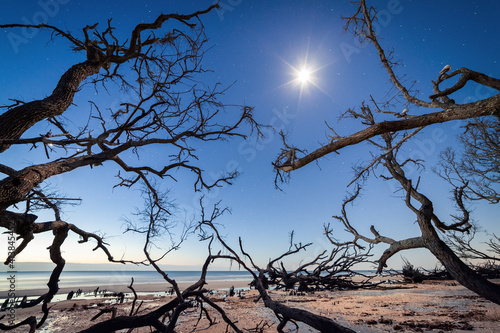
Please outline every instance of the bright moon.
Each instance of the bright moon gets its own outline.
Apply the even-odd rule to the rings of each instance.
[[[298,80],[303,84],[308,83],[306,82],[310,81],[310,72],[306,69],[302,69],[302,70],[298,72]]]

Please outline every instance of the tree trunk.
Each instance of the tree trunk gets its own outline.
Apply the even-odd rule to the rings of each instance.
[[[318,330],[323,333],[354,333],[355,331],[338,324],[329,318],[315,314],[305,310],[289,307],[278,302],[272,300],[264,288],[261,279],[257,278],[255,281],[255,286],[263,300],[265,306],[275,312],[275,314],[279,314],[283,317],[279,327],[283,327],[289,320],[300,321]]]
[[[464,263],[443,241],[438,239],[439,240],[433,240],[428,243],[428,248],[443,264],[454,279],[465,287],[483,297],[495,303],[500,305],[500,285],[498,285],[489,281],[477,273]]]
[[[340,325],[336,323],[332,320],[326,317],[320,316],[302,309],[294,308],[286,306],[278,302],[273,301],[269,299],[264,301],[265,306],[269,308],[275,312],[280,314],[286,319],[299,321],[305,323],[311,327],[316,329],[323,333],[353,333],[356,332],[346,327]]]
[[[99,72],[101,65],[90,61],[86,61],[81,63],[74,65],[63,74],[52,94],[44,99],[32,101],[13,108],[0,115],[0,139],[19,139],[23,133],[35,124],[44,119],[62,114],[71,104],[81,82],[90,76]],[[10,145],[6,144],[0,145],[0,153],[8,149]]]
[[[423,205],[418,215],[418,221],[426,246],[445,267],[454,279],[465,287],[483,297],[495,303],[500,305],[500,286],[489,281],[477,273],[464,263],[439,237],[436,231],[432,225],[431,219],[433,210],[431,201]]]

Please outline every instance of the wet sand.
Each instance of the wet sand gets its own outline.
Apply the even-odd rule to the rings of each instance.
[[[227,289],[233,286],[236,288],[243,288],[248,287],[250,280],[244,279],[240,279],[238,280],[208,281],[207,285],[205,285],[205,288],[210,289]],[[148,284],[134,284],[133,286],[136,292],[146,293],[144,292],[159,293],[169,290],[170,286],[165,283],[152,283]],[[90,293],[98,287],[102,291],[131,293],[131,290],[125,285],[107,285],[103,286],[83,287],[82,291]],[[32,297],[39,296],[47,292],[49,288],[39,288],[37,289],[29,289],[18,291],[16,291],[16,296],[21,297],[25,296]],[[70,291],[75,291],[79,288],[60,288],[58,295],[67,295]],[[179,282],[178,284],[180,289],[182,290],[194,283],[192,282]],[[5,298],[7,294],[7,291],[0,291],[0,298]]]
[[[358,332],[468,332],[491,333],[500,331],[500,307],[476,295],[453,281],[440,282],[431,281],[421,284],[384,284],[375,290],[324,291],[292,296],[286,291],[270,291],[271,297],[289,306],[304,309],[330,318]],[[226,289],[233,285],[238,289],[247,286],[248,281],[219,281],[210,283],[209,289],[222,289],[210,296],[242,330],[265,326],[262,332],[276,332],[277,321],[272,311],[264,307],[261,301],[255,302],[258,296],[256,290],[247,290],[242,293],[242,297],[228,297]],[[93,322],[89,320],[102,309],[110,306],[110,301],[99,298],[64,301],[55,303],[42,332],[75,332],[90,326],[94,323],[110,318],[110,314],[106,313]],[[198,332],[217,333],[226,331],[226,325],[219,314],[213,309],[207,306],[210,315],[217,323],[211,326],[204,316],[195,327],[200,315],[200,308],[191,308],[185,311],[179,321],[176,332]],[[141,294],[139,299],[143,301],[139,314],[144,314],[168,302],[173,298],[162,291],[154,294]],[[29,309],[18,309],[16,314],[18,321],[33,314],[40,318],[40,307]],[[115,305],[118,315],[125,315],[130,311],[131,301]],[[300,323],[298,332],[318,332]],[[155,285],[144,285],[141,291],[158,291]],[[284,332],[297,332],[296,326],[289,324]],[[148,327],[133,332],[151,332]],[[27,332],[25,328],[10,332]]]

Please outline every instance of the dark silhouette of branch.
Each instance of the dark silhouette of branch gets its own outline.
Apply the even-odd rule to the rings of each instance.
[[[37,325],[36,317],[35,316],[31,316],[16,324],[12,325],[7,325],[0,323],[0,329],[3,330],[7,331],[12,330],[25,325],[29,326],[29,333],[33,333],[36,331]]]
[[[450,72],[452,66],[448,65],[439,73],[436,81],[432,81],[433,94],[428,101],[417,98],[395,70],[396,63],[381,44],[374,28],[374,23],[377,19],[377,11],[363,0],[353,2],[357,7],[354,15],[345,18],[345,30],[367,43],[372,44],[397,93],[392,99],[397,98],[402,101],[400,114],[392,111],[394,107],[391,102],[383,103],[384,109],[372,97],[371,101],[377,113],[377,118],[369,105],[363,102],[358,110],[348,109],[341,118],[355,118],[366,128],[348,135],[339,135],[331,126],[327,125],[333,134],[329,142],[291,163],[283,163],[282,152],[273,164],[277,173],[277,181],[289,178],[289,173],[333,152],[338,153],[342,148],[366,142],[371,144],[382,152],[371,155],[371,161],[365,166],[356,167],[355,182],[359,184],[379,167],[383,167],[391,175],[381,174],[381,178],[398,183],[405,195],[404,200],[409,210],[415,214],[422,235],[402,240],[396,240],[380,234],[373,225],[370,229],[372,237],[360,234],[346,215],[346,205],[358,198],[360,186],[343,202],[341,215],[333,217],[342,223],[346,230],[354,236],[353,240],[341,242],[335,239],[331,227],[325,225],[325,233],[332,243],[338,246],[352,245],[361,248],[360,241],[372,244],[386,243],[389,247],[378,260],[380,272],[393,255],[405,249],[426,248],[440,261],[457,281],[478,294],[500,305],[500,287],[488,281],[468,267],[441,239],[438,232],[469,232],[472,226],[467,201],[473,199],[487,200],[493,203],[497,202],[496,187],[498,176],[498,121],[500,114],[500,94],[467,104],[458,104],[451,98],[452,94],[460,91],[469,80],[498,91],[500,87],[500,80],[465,68]],[[432,201],[418,189],[419,180],[415,183],[404,173],[404,166],[413,164],[420,168],[422,161],[409,159],[398,161],[398,153],[414,134],[425,127],[455,120],[470,120],[462,139],[466,148],[461,161],[450,152],[446,156],[443,177],[453,185],[453,198],[459,212],[450,222],[444,222],[434,210]],[[441,89],[441,83],[460,74],[457,84],[447,89]],[[414,115],[407,113],[412,106],[419,107],[420,115]],[[293,146],[287,142],[287,147]]]
[[[459,153],[456,149],[449,148],[441,153],[442,161],[435,170],[441,177],[457,188],[463,188],[463,196],[468,199],[476,201],[481,200],[485,200],[493,204],[500,203],[500,194],[496,186],[500,181],[500,124],[498,120],[492,119],[480,118],[469,122],[466,126],[465,133],[460,136],[460,142],[463,148]]]
[[[500,261],[500,238],[494,234],[486,243],[488,247],[487,252],[478,250],[472,243],[474,239],[477,232],[477,227],[473,226],[471,234],[455,233],[451,234],[446,240],[447,243],[459,257],[468,260],[479,260],[490,261],[495,262]],[[493,254],[486,253],[488,252]]]
[[[457,222],[450,224],[443,223],[434,212],[432,202],[412,184],[411,180],[407,178],[401,164],[397,160],[395,152],[391,152],[384,155],[384,167],[390,172],[391,178],[399,183],[406,194],[405,199],[406,205],[416,216],[421,232],[421,236],[396,241],[391,238],[380,235],[372,225],[370,229],[375,238],[366,237],[359,234],[348,219],[346,209],[346,204],[356,199],[359,193],[359,187],[354,195],[345,200],[342,209],[342,216],[334,216],[346,227],[347,231],[354,235],[354,240],[345,244],[357,244],[358,239],[372,244],[385,243],[391,246],[383,253],[379,260],[378,272],[381,272],[387,261],[395,254],[404,250],[418,248],[426,248],[444,265],[453,278],[469,289],[497,304],[500,303],[500,287],[482,277],[460,260],[458,256],[440,238],[436,230],[453,230],[459,232],[468,232],[472,226],[469,222],[469,214],[462,202],[463,188],[455,190],[455,199],[458,207],[464,214],[461,218],[455,217]],[[383,134],[382,137],[386,144],[386,149],[390,151],[393,145],[394,135]],[[420,208],[415,207],[414,201],[420,204]],[[327,234],[331,234],[330,228],[326,228]]]
[[[93,332],[112,331],[122,329],[129,329],[150,326],[161,332],[173,332],[183,311],[196,305],[206,303],[216,310],[227,324],[236,332],[242,332],[226,314],[224,310],[208,298],[208,290],[204,289],[206,282],[206,275],[210,264],[216,260],[226,259],[232,259],[232,256],[220,255],[212,255],[209,243],[209,254],[202,267],[200,277],[197,281],[186,288],[181,290],[176,280],[172,278],[160,268],[158,261],[164,258],[173,249],[177,249],[186,238],[186,233],[181,234],[177,242],[171,244],[166,252],[155,258],[151,252],[151,244],[157,239],[173,228],[172,224],[166,223],[170,216],[164,207],[163,195],[156,199],[146,186],[144,200],[145,208],[136,214],[142,224],[145,224],[144,230],[145,240],[143,250],[146,260],[174,291],[176,298],[161,307],[142,315],[137,315],[134,311],[137,295],[132,287],[133,281],[129,287],[133,291],[135,296],[128,316],[119,316],[94,325],[81,332]],[[221,215],[215,211],[211,217],[212,221]],[[132,231],[143,233],[138,224]],[[168,315],[168,322],[164,323],[159,319]],[[199,306],[200,317],[204,314],[203,306]]]
[[[163,14],[159,15],[155,22],[149,24],[145,23],[138,24],[134,29],[129,40],[129,47],[125,48],[123,44],[119,43],[114,35],[110,26],[101,34],[97,29],[97,24],[83,28],[85,40],[79,40],[69,33],[50,25],[44,24],[35,25],[23,24],[2,24],[0,28],[28,28],[52,30],[55,34],[69,40],[75,51],[85,50],[87,55],[87,60],[70,68],[62,77],[52,94],[42,100],[24,103],[9,110],[0,116],[0,139],[17,139],[34,124],[44,119],[62,114],[71,104],[78,87],[85,79],[99,73],[102,67],[109,73],[109,69],[113,64],[117,65],[114,71],[116,75],[118,65],[134,59],[148,58],[148,50],[144,54],[143,49],[155,43],[171,43],[180,36],[165,34],[172,39],[155,38],[153,31],[162,28],[163,24],[169,20],[174,20],[184,23],[190,28],[194,28],[196,24],[190,23],[188,21],[212,10],[219,7],[217,3],[204,10],[188,15],[173,14],[167,15]],[[94,30],[97,40],[91,40],[87,30]],[[4,144],[0,145],[0,153],[10,146]],[[141,36],[141,32],[151,31],[149,36]],[[188,36],[181,32],[182,37]]]
[[[440,74],[437,81],[432,83],[435,94],[430,97],[430,102],[419,99],[413,95],[409,89],[402,82],[394,70],[394,63],[383,48],[373,28],[373,23],[376,18],[376,10],[372,7],[368,7],[365,0],[354,1],[357,6],[356,14],[345,18],[346,23],[345,30],[373,45],[377,51],[381,62],[394,86],[404,99],[407,105],[413,105],[430,109],[443,109],[440,111],[428,113],[398,120],[386,120],[374,123],[362,130],[345,136],[335,135],[333,140],[301,158],[297,158],[293,163],[283,163],[281,153],[273,164],[277,172],[289,172],[300,168],[326,155],[334,152],[338,154],[342,148],[360,143],[385,133],[399,132],[456,120],[473,119],[485,116],[492,116],[500,117],[500,94],[476,102],[465,104],[457,104],[447,96],[463,88],[468,81],[473,81],[496,90],[500,90],[500,80],[465,68],[461,68],[449,74]],[[458,74],[462,74],[458,82],[452,87],[443,91],[439,91],[439,84]],[[442,98],[442,103],[437,99]],[[383,113],[394,114],[390,112]]]
[[[242,139],[253,133],[261,137],[261,126],[253,118],[253,108],[249,106],[227,106],[219,99],[227,91],[218,84],[211,87],[202,83],[200,77],[207,71],[202,66],[202,60],[207,48],[207,38],[199,17],[219,7],[215,4],[205,9],[189,14],[160,14],[154,22],[137,24],[127,39],[121,41],[110,19],[102,29],[96,24],[83,27],[83,37],[50,25],[2,24],[1,29],[31,28],[52,32],[51,39],[62,38],[77,52],[85,52],[86,60],[75,64],[65,71],[54,88],[45,98],[28,102],[13,100],[0,115],[0,153],[19,145],[41,150],[47,158],[20,169],[0,163],[0,173],[5,176],[0,179],[0,226],[18,236],[23,242],[4,260],[7,265],[33,242],[34,234],[51,232],[55,235],[48,252],[55,267],[49,280],[47,293],[21,305],[28,308],[42,303],[43,316],[37,323],[38,327],[43,324],[48,315],[52,298],[59,290],[58,282],[65,264],[60,248],[71,231],[80,236],[80,243],[96,241],[95,250],[103,251],[110,262],[152,265],[161,274],[156,263],[181,244],[191,227],[187,227],[179,242],[156,259],[150,247],[160,235],[169,234],[169,201],[164,199],[158,188],[177,180],[178,174],[189,173],[194,175],[193,187],[195,191],[231,184],[238,173],[231,170],[213,180],[206,177],[197,155],[197,143],[216,142],[237,138]],[[146,188],[152,204],[149,208],[155,213],[156,223],[136,228],[137,233],[143,231],[147,238],[145,249],[146,258],[141,261],[115,259],[103,237],[85,230],[85,224],[79,227],[61,220],[61,208],[64,203],[75,203],[78,199],[57,195],[46,186],[46,181],[53,177],[84,167],[96,168],[108,164],[118,166],[118,186],[131,187],[140,184]],[[86,122],[76,124],[67,121],[62,117],[71,107],[75,96],[82,93],[81,86],[91,84],[98,90],[120,89],[124,99],[105,109],[96,102],[91,100]],[[179,300],[158,312],[142,317],[130,313],[134,320],[159,329],[167,328],[158,319],[165,314],[186,306],[185,294],[175,287]],[[139,157],[151,148],[164,145],[170,154],[161,158],[164,164],[155,166],[141,162]],[[47,132],[34,137],[23,137],[29,128],[44,121],[49,128]],[[188,300],[203,295],[204,274],[199,282],[190,288]],[[49,209],[54,215],[54,221],[40,222],[35,212]],[[130,319],[113,319],[118,327]],[[165,275],[166,280],[176,287],[176,282]],[[226,112],[235,107],[237,112]]]
[[[321,332],[355,332],[347,328],[336,323],[332,320],[326,317],[315,314],[305,310],[289,307],[279,302],[273,300],[267,291],[265,279],[265,274],[272,274],[269,266],[264,269],[255,264],[250,255],[244,249],[241,238],[239,240],[239,244],[242,257],[232,248],[227,243],[220,234],[215,225],[212,217],[219,216],[223,211],[216,204],[210,218],[206,218],[204,209],[202,205],[202,214],[203,218],[200,225],[200,229],[207,228],[212,231],[215,238],[230,255],[231,259],[233,260],[246,270],[253,276],[255,288],[257,289],[265,307],[271,309],[275,314],[280,323],[277,328],[278,332],[282,332],[282,330],[288,322],[302,322]],[[286,256],[294,254],[305,249],[306,245],[299,244],[291,246],[289,250],[279,257],[282,258]],[[247,264],[245,258],[251,262],[251,266]],[[277,260],[271,260],[273,263]]]

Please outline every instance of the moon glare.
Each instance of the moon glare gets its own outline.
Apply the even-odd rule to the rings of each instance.
[[[305,84],[310,81],[310,72],[305,68],[300,71],[299,71],[297,75],[297,79],[303,84]]]

